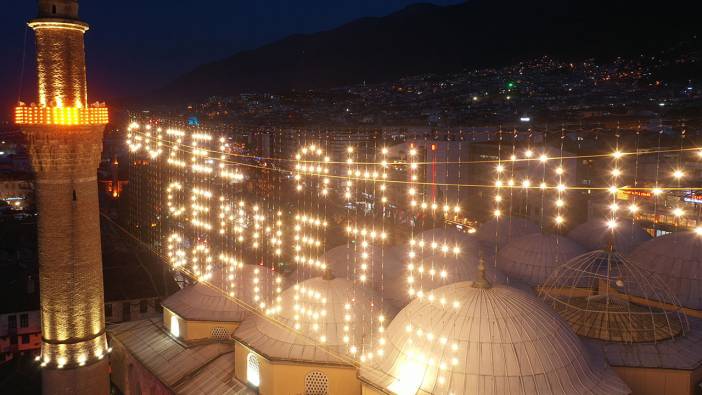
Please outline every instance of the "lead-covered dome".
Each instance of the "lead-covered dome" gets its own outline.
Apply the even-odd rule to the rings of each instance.
[[[593,219],[575,227],[567,236],[589,250],[607,249],[611,240],[612,232],[614,233],[613,246],[616,251],[626,254],[630,252],[633,248],[642,243],[651,239],[651,236],[641,227],[631,221],[620,221],[616,226],[614,230],[609,229],[606,219]]]
[[[400,307],[407,305],[417,294],[420,290],[425,293],[445,285],[457,282],[475,280],[480,259],[480,251],[479,244],[474,236],[452,229],[437,228],[422,232],[416,235],[408,242],[392,249],[393,255],[401,257],[399,269],[392,272],[386,269],[383,295],[394,305]],[[507,283],[507,278],[499,271],[494,269],[493,265],[488,265],[486,277],[491,281],[498,283]],[[409,262],[414,263],[414,269],[409,271]],[[410,259],[411,250],[416,254]],[[411,294],[410,289],[416,290]]]
[[[387,306],[382,307],[376,294],[368,288],[354,285],[352,281],[346,279],[325,277],[315,277],[290,287],[281,293],[280,304],[273,307],[277,312],[269,316],[253,315],[246,319],[234,333],[234,338],[269,359],[302,362],[342,364],[350,364],[351,359],[362,352],[364,345],[372,341],[372,335],[377,335],[381,324],[380,315],[387,324],[397,311]]]
[[[542,285],[556,267],[585,252],[583,247],[566,237],[550,234],[535,233],[514,239],[503,247],[497,255],[497,268],[507,275],[532,286]]]
[[[607,341],[631,343],[654,342],[675,338],[685,333],[688,328],[687,318],[680,311],[680,307],[659,276],[637,265],[619,253],[597,250],[575,257],[555,270],[540,289],[540,293],[544,300],[567,321],[578,335]]]
[[[494,246],[496,242],[500,246],[501,246],[513,239],[529,234],[541,232],[539,226],[531,221],[517,217],[501,217],[503,218],[489,220],[480,226],[476,232],[476,236],[479,241],[487,245]]]
[[[366,383],[397,395],[416,394],[626,394],[630,392],[626,385],[603,363],[593,363],[580,341],[560,318],[535,298],[517,289],[500,285],[490,286],[483,283],[476,288],[472,282],[461,282],[442,287],[434,291],[432,300],[427,297],[415,300],[400,312],[387,328],[387,344],[375,352],[376,357],[361,366],[360,377]]]
[[[200,321],[231,322],[240,322],[247,316],[252,308],[260,303],[267,295],[271,295],[271,291],[276,282],[274,273],[266,267],[255,265],[240,265],[237,269],[232,271],[219,269],[213,271],[208,280],[187,286],[167,298],[162,302],[162,306],[173,312],[185,320]]]
[[[656,238],[640,245],[631,253],[630,258],[639,265],[661,276],[668,287],[677,297],[681,305],[693,309],[702,310],[702,236],[694,232],[679,232]]]

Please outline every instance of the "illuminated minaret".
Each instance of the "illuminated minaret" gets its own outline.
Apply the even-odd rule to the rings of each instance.
[[[78,2],[74,0],[38,0],[39,16],[27,23],[35,31],[36,40],[38,87],[38,103],[29,106],[22,103],[16,109],[16,123],[21,126],[27,138],[32,165],[36,175],[36,198],[38,210],[38,243],[42,332],[41,366],[43,394],[107,394],[109,390],[108,362],[106,356],[108,349],[105,332],[103,284],[97,182],[96,175],[101,155],[103,130],[108,120],[107,108],[101,105],[88,106],[83,36],[89,26],[78,19]]]

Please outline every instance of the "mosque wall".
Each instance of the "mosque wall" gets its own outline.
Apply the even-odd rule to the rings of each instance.
[[[196,321],[186,320],[164,307],[163,312],[163,322],[165,327],[173,334],[178,333],[177,337],[186,341],[216,338],[225,338],[229,340],[230,336],[239,325],[239,323],[233,322],[205,321]],[[174,333],[172,326],[176,321],[179,327]],[[175,316],[175,322],[173,318]]]
[[[614,367],[615,372],[631,389],[633,395],[696,395],[696,385],[702,377],[702,366],[695,371],[665,369],[643,368],[621,367]],[[696,374],[698,380],[693,380]]]
[[[250,353],[257,355],[259,363],[259,373],[260,377],[259,394],[264,395],[303,394],[307,393],[305,379],[310,373],[317,372],[321,373],[326,377],[328,384],[328,393],[336,395],[361,395],[361,384],[357,376],[357,369],[353,367],[340,367],[321,364],[308,364],[289,362],[272,362],[259,355],[252,349],[236,341],[235,348],[235,377],[240,381],[250,385],[247,375],[247,360]]]

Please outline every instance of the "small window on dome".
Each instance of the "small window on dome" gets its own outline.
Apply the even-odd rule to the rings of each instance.
[[[252,385],[256,387],[260,386],[260,367],[258,359],[256,355],[252,353],[249,353],[247,359],[247,381]]]
[[[229,334],[225,328],[221,327],[213,327],[211,331],[211,337],[215,339],[224,340],[228,339],[229,338]]]
[[[322,372],[318,371],[312,371],[305,376],[305,395],[328,395],[329,381],[327,375]]]

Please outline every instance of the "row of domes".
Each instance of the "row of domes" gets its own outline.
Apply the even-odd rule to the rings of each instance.
[[[602,317],[577,315],[598,304],[636,314],[632,301],[620,295],[636,294],[637,281],[645,285],[638,295],[663,300],[666,296],[656,294],[665,284],[651,284],[639,267],[617,253],[598,251],[584,253],[593,246],[580,240],[541,234],[537,226],[525,220],[513,219],[511,223],[487,223],[474,237],[452,230],[433,230],[417,235],[416,240],[437,240],[461,247],[458,257],[428,252],[420,254],[417,261],[449,272],[448,279],[428,275],[417,279],[427,294],[410,302],[405,281],[406,246],[367,249],[374,271],[367,287],[355,285],[353,264],[359,252],[351,245],[330,249],[323,258],[334,275],[307,279],[281,292],[272,318],[252,315],[205,284],[197,284],[181,291],[164,302],[164,307],[202,320],[205,316],[244,321],[234,333],[235,338],[267,358],[301,362],[345,364],[362,354],[376,356],[362,363],[361,378],[367,383],[398,394],[422,392],[439,394],[462,393],[540,393],[617,394],[630,392],[604,362],[592,359],[572,329],[584,336],[626,342],[655,340],[685,331],[684,319],[672,320],[664,311],[652,327],[633,328],[625,322],[617,333],[616,322],[608,322],[605,335],[588,332],[602,330],[603,326],[587,324]],[[679,295],[699,299],[700,238],[691,233],[680,233],[645,242],[630,255],[649,271],[669,274],[669,280],[697,287]],[[502,284],[523,282],[533,286],[546,284],[551,290],[593,288],[604,292],[583,295],[555,293],[542,295],[553,310],[531,293]],[[497,263],[498,271],[488,264],[487,272],[482,274],[495,285],[476,287],[474,281],[481,280],[479,251],[489,251],[496,240],[503,245],[492,260]],[[246,267],[237,278],[247,285],[255,276],[262,283],[273,283],[273,273],[261,267]],[[636,237],[643,240],[633,224],[614,244],[626,245]],[[390,323],[383,335],[383,346],[378,346],[378,315],[383,315]],[[597,226],[585,224],[594,231],[576,233],[597,240],[604,232],[596,232]],[[254,295],[244,292],[236,296],[255,306]],[[592,273],[591,277],[571,276],[578,271]],[[604,266],[620,270],[601,275]],[[392,305],[405,308],[393,319],[396,310]],[[660,328],[658,324],[667,320],[668,328]]]

